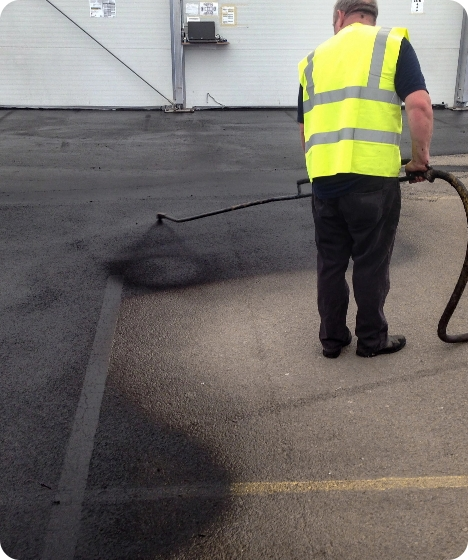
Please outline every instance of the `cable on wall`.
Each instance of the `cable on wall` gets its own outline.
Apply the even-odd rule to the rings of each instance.
[[[59,12],[72,23],[110,54],[128,69],[156,92],[167,101],[174,107],[176,105],[175,101],[170,99],[163,94],[151,84],[129,66],[107,48],[67,15],[49,0],[45,0],[48,3]]]

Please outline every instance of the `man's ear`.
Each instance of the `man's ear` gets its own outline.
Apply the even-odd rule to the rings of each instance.
[[[336,20],[334,24],[334,28],[335,34],[339,32],[342,29],[345,18],[345,12],[340,10],[337,10],[337,15]]]

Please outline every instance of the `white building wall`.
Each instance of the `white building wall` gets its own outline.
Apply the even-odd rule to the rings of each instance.
[[[296,105],[298,84],[297,63],[319,44],[332,35],[332,13],[334,0],[297,0],[292,3],[276,0],[268,2],[250,0],[238,3],[228,4],[237,7],[237,23],[236,27],[222,26],[219,18],[214,18],[218,32],[230,42],[227,46],[198,45],[185,47],[187,106],[268,106],[275,107]],[[424,14],[411,15],[411,0],[379,0],[380,14],[378,25],[407,27],[421,63],[433,103],[447,103],[452,107],[454,98],[463,10],[459,4],[451,0],[425,0],[424,5]]]
[[[168,102],[103,49],[44,0],[17,0],[5,7],[0,20],[0,106],[54,107],[81,106],[87,107],[112,106],[130,107],[167,105]],[[90,18],[89,0],[52,0],[54,4],[121,59],[165,96],[172,100],[172,73],[169,2],[156,0],[116,0],[116,18]]]
[[[332,32],[332,0],[299,0],[289,3],[279,0],[264,2],[250,0],[246,2],[230,4],[237,8],[237,26],[221,26],[215,18],[217,31],[230,43],[225,46],[198,45],[185,47],[185,59],[187,98],[187,106],[217,106],[213,100],[207,97],[208,93],[221,104],[228,106],[291,106],[297,104],[298,83],[297,64],[314,47],[328,38]]]
[[[237,7],[236,26],[221,26],[221,17],[215,17],[217,31],[229,41],[227,46],[195,45],[185,47],[186,105],[190,107],[229,106],[277,107],[294,106],[297,102],[297,62],[332,34],[332,10],[335,0],[298,0],[288,3],[283,0],[236,0],[223,5]],[[16,0],[5,8],[0,19],[0,106],[55,107],[158,107],[169,103],[93,41],[44,0]],[[172,80],[170,0],[116,0],[117,18],[90,18],[89,0],[52,0],[56,5],[169,99],[173,96]],[[410,15],[411,0],[380,0],[380,25],[408,27],[425,75],[433,103],[446,103],[452,106],[454,99],[463,10],[454,0],[425,0],[423,15]]]
[[[447,103],[451,108],[454,103],[461,34],[463,17],[463,9],[460,4],[451,0],[424,0],[424,14],[411,15],[410,10],[411,0],[380,0],[379,5],[380,16],[378,24],[388,26],[400,26],[409,28],[410,40],[417,53],[433,104]]]

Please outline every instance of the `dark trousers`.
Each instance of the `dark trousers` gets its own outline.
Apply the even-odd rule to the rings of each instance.
[[[349,287],[344,276],[351,257],[354,261],[352,281],[355,300],[358,308],[355,333],[358,338],[358,347],[378,350],[387,344],[388,326],[383,309],[390,285],[389,268],[401,207],[401,194],[398,178],[365,177],[351,193],[331,199],[320,199],[313,195],[312,206],[315,225],[315,239],[317,248],[318,306],[321,322],[319,336],[324,349],[331,351],[339,349],[349,336],[346,318],[349,300]]]

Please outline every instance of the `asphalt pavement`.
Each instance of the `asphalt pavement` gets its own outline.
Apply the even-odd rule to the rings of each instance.
[[[314,234],[309,198],[267,204],[184,223],[157,222],[158,211],[180,218],[254,200],[296,193],[296,181],[306,176],[294,110],[212,111],[178,114],[148,111],[1,110],[0,115],[0,194],[2,265],[0,269],[1,434],[0,543],[6,554],[17,560],[217,559],[450,560],[459,557],[468,546],[468,401],[466,387],[468,345],[444,343],[437,338],[437,323],[460,273],[467,245],[466,218],[458,194],[444,181],[402,186],[403,207],[391,271],[391,290],[385,308],[391,332],[407,335],[407,347],[398,354],[367,359],[355,356],[356,338],[336,361],[323,358],[318,336]],[[468,112],[436,110],[432,166],[452,172],[468,185]],[[448,329],[452,333],[468,332],[467,299],[464,295]],[[402,157],[411,155],[407,127],[402,142]],[[353,332],[355,305],[350,303],[349,326]]]

